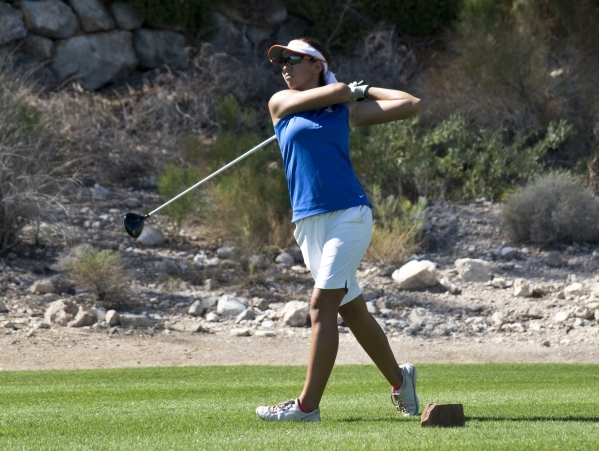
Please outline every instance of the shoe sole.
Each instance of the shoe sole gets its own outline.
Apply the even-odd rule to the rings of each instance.
[[[404,416],[417,416],[419,413],[419,409],[420,405],[419,403],[419,399],[416,392],[417,376],[417,371],[416,369],[412,364],[411,369],[411,373],[409,368],[408,372],[411,376],[412,386],[414,397],[416,401],[416,411],[414,414],[408,413],[409,414],[404,414]]]

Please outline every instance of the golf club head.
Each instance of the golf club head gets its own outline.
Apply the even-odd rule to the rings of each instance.
[[[141,234],[143,229],[144,223],[144,219],[148,216],[144,216],[134,213],[126,213],[123,218],[123,225],[128,235],[135,239],[137,239]]]

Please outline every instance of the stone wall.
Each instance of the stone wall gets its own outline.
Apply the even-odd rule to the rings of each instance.
[[[147,70],[167,65],[176,69],[185,69],[189,63],[187,52],[188,44],[182,34],[174,31],[150,29],[129,3],[120,1],[80,0],[48,0],[0,1],[0,46],[8,45],[15,47],[50,67],[58,83],[71,79],[79,79],[84,89],[95,90],[116,81],[126,79],[134,70]],[[309,33],[310,24],[306,20],[290,15],[282,4],[275,0],[223,0],[215,3],[213,17],[214,32],[212,40],[216,47],[228,52],[265,55],[269,46],[276,42],[286,42],[292,38]]]

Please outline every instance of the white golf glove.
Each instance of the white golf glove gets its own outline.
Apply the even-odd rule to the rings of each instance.
[[[355,81],[353,82],[348,84],[349,89],[350,87],[351,92],[351,96],[349,100],[351,101],[355,101],[360,100],[365,98],[365,94],[370,85],[363,84],[360,84],[364,81],[357,82]]]

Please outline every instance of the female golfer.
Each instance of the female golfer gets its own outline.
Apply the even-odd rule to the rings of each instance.
[[[274,45],[268,52],[269,59],[281,66],[283,77],[289,88],[273,95],[269,102],[269,108],[282,154],[291,201],[296,239],[315,282],[310,304],[311,340],[306,381],[299,398],[272,406],[260,406],[255,410],[262,419],[274,421],[320,421],[319,405],[335,361],[338,348],[338,332],[337,317],[339,313],[358,341],[391,385],[391,399],[404,416],[418,415],[419,403],[416,393],[416,371],[412,364],[398,365],[383,330],[369,313],[356,278],[356,271],[371,239],[372,225],[371,205],[353,170],[349,156],[349,139],[350,127],[379,124],[407,118],[421,110],[420,100],[404,92],[363,85],[339,83],[328,69],[332,57],[325,46],[309,37],[291,41],[287,46]]]

